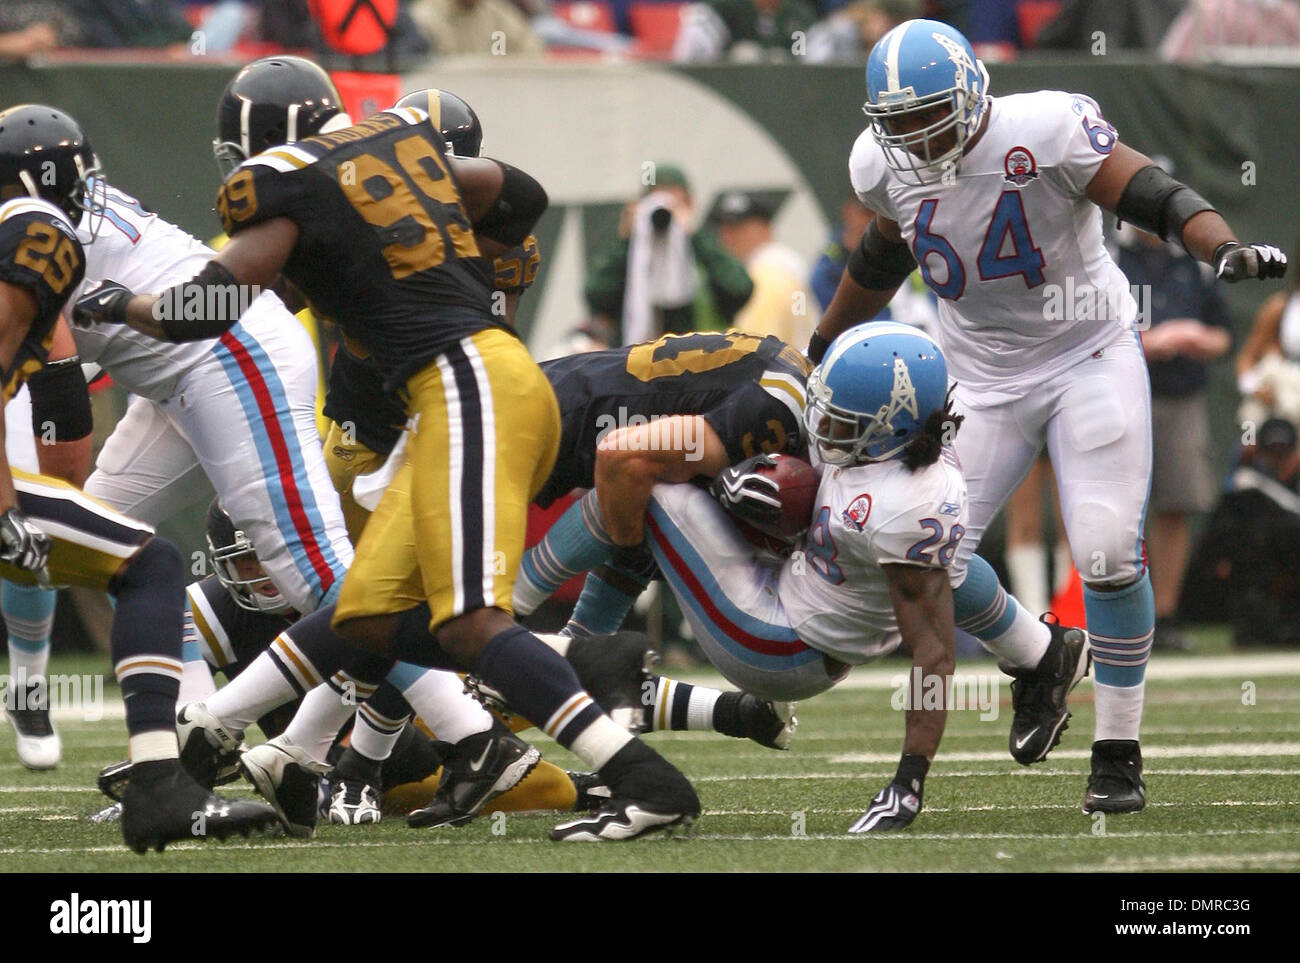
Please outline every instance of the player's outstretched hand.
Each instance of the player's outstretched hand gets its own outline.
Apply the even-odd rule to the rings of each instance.
[[[893,781],[878,793],[867,810],[848,830],[851,833],[879,832],[904,829],[913,821],[922,808],[921,797],[908,787]]]
[[[73,323],[84,328],[95,324],[126,324],[126,305],[134,293],[121,283],[107,279],[88,284],[81,296],[77,299],[72,316]]]
[[[1227,242],[1216,249],[1214,257],[1217,278],[1226,282],[1234,282],[1249,278],[1263,279],[1281,277],[1285,274],[1287,267],[1287,257],[1280,249],[1270,244],[1260,243],[1243,244],[1236,242]]]
[[[44,568],[51,550],[51,539],[15,508],[0,515],[0,560],[30,572],[41,572]]]
[[[761,466],[773,467],[777,464],[776,459],[769,455],[764,454],[751,457],[720,472],[710,485],[710,491],[723,507],[737,517],[752,524],[768,525],[779,520],[782,512],[779,483],[771,477],[758,473],[757,468]]]

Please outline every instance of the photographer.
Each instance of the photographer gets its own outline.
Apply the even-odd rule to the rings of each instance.
[[[728,253],[712,232],[695,229],[695,209],[687,180],[681,169],[664,163],[655,166],[653,183],[644,189],[641,198],[625,207],[617,240],[591,260],[584,293],[596,325],[608,325],[612,344],[623,345],[654,339],[663,334],[727,327],[751,296],[754,287],[742,263]]]

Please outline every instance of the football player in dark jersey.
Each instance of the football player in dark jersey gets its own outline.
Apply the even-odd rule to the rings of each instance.
[[[133,771],[124,795],[123,837],[128,846],[140,853],[174,840],[251,831],[274,822],[274,812],[266,804],[217,798],[192,780],[179,763],[174,719],[180,672],[184,566],[178,550],[147,527],[102,506],[60,479],[9,469],[0,441],[0,576],[25,584],[74,584],[109,592],[117,599],[111,642],[115,673],[123,692]],[[95,166],[93,152],[79,125],[57,110],[39,105],[21,105],[0,113],[0,354],[0,388],[6,403],[24,382],[48,363],[66,296],[84,277],[85,257],[73,226],[86,205],[86,177]],[[66,380],[52,391],[61,402],[50,413],[57,436],[69,441],[86,436],[91,430],[89,400],[79,366],[65,366]]]
[[[554,392],[521,343],[491,311],[491,300],[466,263],[472,258],[498,255],[523,242],[547,205],[543,188],[525,172],[495,160],[448,157],[444,138],[421,110],[399,107],[351,127],[264,150],[241,165],[223,185],[216,204],[231,241],[195,278],[160,296],[138,296],[108,280],[78,300],[77,315],[83,323],[124,323],[153,336],[177,341],[211,336],[235,323],[224,294],[233,285],[270,285],[282,272],[322,314],[338,323],[383,369],[388,390],[402,395],[408,415],[419,417],[405,464],[366,527],[328,628],[373,654],[435,667],[468,669],[601,774],[613,795],[595,818],[564,824],[551,832],[554,839],[630,838],[694,821],[701,806],[692,786],[676,768],[609,718],[583,689],[568,662],[512,620],[510,595],[522,556],[527,506],[553,467],[560,428]],[[179,318],[167,306],[200,301],[202,318]]]
[[[732,331],[667,335],[654,342],[554,360],[542,364],[561,404],[563,430],[558,464],[536,499],[543,507],[577,486],[592,489],[557,521],[543,540],[527,552],[514,593],[515,612],[528,614],[572,576],[593,569],[574,614],[575,629],[601,634],[617,631],[646,578],[635,563],[602,567],[615,555],[632,558],[643,541],[642,522],[654,484],[713,477],[722,469],[757,454],[800,453],[805,449],[802,424],[805,383],[810,366],[800,353],[775,337],[759,337]]]

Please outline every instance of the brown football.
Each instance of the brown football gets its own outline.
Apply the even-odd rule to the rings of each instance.
[[[781,539],[792,539],[797,537],[809,527],[820,484],[820,475],[807,461],[791,455],[777,454],[775,466],[758,466],[757,473],[771,477],[779,483],[782,506],[781,518],[768,525],[760,526],[742,524],[742,529],[749,527],[764,535],[769,535]]]

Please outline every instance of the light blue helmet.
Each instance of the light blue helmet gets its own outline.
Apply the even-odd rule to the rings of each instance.
[[[987,104],[988,74],[967,39],[955,28],[938,21],[917,19],[905,22],[886,33],[872,48],[866,70],[868,99],[863,108],[870,120],[873,133],[884,150],[887,164],[915,184],[935,181],[946,169],[958,166],[966,143],[978,128]],[[943,117],[910,134],[896,123],[908,114],[929,110],[942,105],[951,108]],[[937,152],[933,140],[951,131],[956,134],[953,146]]]
[[[948,386],[947,366],[938,345],[920,329],[898,322],[872,322],[854,327],[834,340],[821,363],[808,377],[805,425],[822,461],[835,467],[895,458],[921,432],[931,414],[945,409]]]

